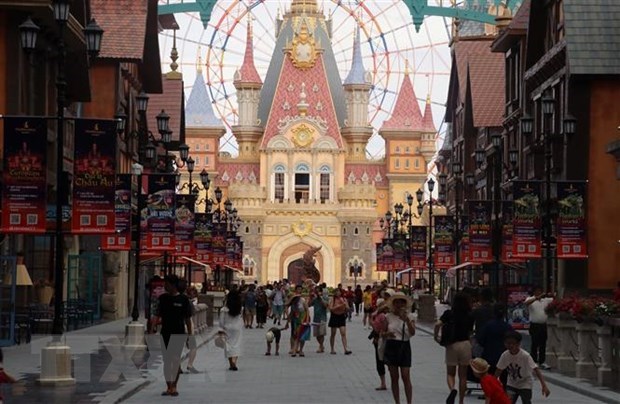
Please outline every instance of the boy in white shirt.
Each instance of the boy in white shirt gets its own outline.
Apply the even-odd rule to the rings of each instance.
[[[504,338],[504,344],[507,349],[501,356],[497,364],[495,375],[498,378],[505,368],[508,374],[507,387],[507,392],[513,404],[516,403],[520,396],[522,404],[531,404],[532,394],[532,373],[534,373],[541,383],[543,397],[549,396],[550,392],[544,380],[542,373],[528,352],[521,348],[522,335],[515,331],[509,331]]]

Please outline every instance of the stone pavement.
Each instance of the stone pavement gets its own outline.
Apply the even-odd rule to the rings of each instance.
[[[360,317],[353,317],[347,328],[352,355],[345,356],[337,336],[337,355],[315,353],[318,344],[313,340],[307,345],[305,358],[287,356],[289,331],[284,331],[281,343],[282,356],[265,356],[264,329],[244,330],[243,354],[239,361],[239,372],[227,371],[228,366],[222,351],[209,342],[199,349],[195,366],[205,372],[197,375],[183,374],[180,381],[180,400],[198,403],[291,403],[318,403],[391,402],[391,393],[387,391],[374,391],[379,382],[374,366],[372,346],[367,338],[369,331],[363,328]],[[36,383],[40,366],[39,352],[44,340],[35,338],[31,344],[23,344],[3,349],[5,369],[21,380],[18,385],[2,385],[2,393],[7,403],[29,403],[36,402],[59,403],[150,403],[167,402],[176,398],[160,396],[164,386],[160,360],[155,354],[150,361],[146,353],[134,355],[131,362],[123,358],[133,372],[127,373],[127,378],[111,376],[108,381],[101,381],[112,361],[123,357],[119,346],[128,318],[66,333],[71,342],[78,384],[67,387],[42,387]],[[430,335],[431,324],[418,324],[418,334],[412,339],[413,355],[412,377],[414,388],[414,401],[420,403],[443,403],[447,392],[443,362],[443,348],[434,343]],[[535,402],[571,404],[583,403],[620,402],[619,394],[595,387],[581,381],[549,372],[543,372],[549,381],[552,394],[548,399],[541,399],[539,388],[535,388]],[[81,348],[91,354],[79,354],[77,338],[94,339],[96,343]],[[480,403],[475,394],[465,402]],[[90,358],[90,365],[84,362],[85,358]]]

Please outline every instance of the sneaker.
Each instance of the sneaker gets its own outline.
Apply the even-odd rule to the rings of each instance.
[[[542,363],[541,365],[540,363],[540,368],[544,370],[550,370],[551,368],[548,364],[544,363]]]
[[[450,393],[446,400],[446,404],[454,404],[455,402],[456,397],[458,393],[459,392],[455,389],[452,389]]]

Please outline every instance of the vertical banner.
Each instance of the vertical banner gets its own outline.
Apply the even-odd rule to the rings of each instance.
[[[175,174],[158,174],[148,176],[148,196],[146,201],[147,213],[147,241],[146,245],[149,250],[157,251],[174,250],[174,238],[175,216],[176,201],[175,188]]]
[[[237,267],[236,256],[236,246],[238,241],[238,237],[232,232],[228,232],[226,240],[226,258],[225,265],[229,266],[229,267],[237,269],[241,269],[241,267]]]
[[[507,263],[512,263],[523,262],[523,260],[515,257],[514,251],[513,234],[514,206],[512,201],[502,201],[502,218],[501,223],[502,227],[501,258],[502,262]]]
[[[557,221],[557,257],[561,259],[583,259],[588,257],[587,252],[585,210],[584,203],[586,188],[586,182],[559,182],[557,185],[557,194],[559,210]]]
[[[111,120],[80,119],[75,121],[74,175],[73,180],[73,200],[72,233],[76,234],[115,233],[115,183],[116,121]]]
[[[385,271],[383,257],[383,244],[381,243],[376,243],[376,257],[377,269],[375,269],[379,272],[381,272]]]
[[[131,196],[131,190],[132,174],[117,174],[115,177],[116,188],[115,193],[115,234],[107,235],[102,235],[101,246],[101,250],[130,250],[131,246],[131,217],[132,213]]]
[[[195,221],[194,242],[196,257],[196,259],[209,265],[213,265],[213,258],[211,253],[212,243],[212,230],[208,214],[204,213],[195,213]]]
[[[44,119],[25,117],[4,117],[4,155],[2,201],[2,233],[46,233],[46,167],[47,123]]]
[[[423,269],[427,267],[427,226],[419,226],[411,226],[411,233],[412,237],[411,244],[411,267],[415,269]]]
[[[528,291],[531,287],[531,285],[506,285],[507,315],[508,323],[516,330],[529,328],[529,312],[524,302],[529,295]]]
[[[407,240],[405,234],[401,233],[394,234],[393,244],[394,248],[394,270],[399,271],[405,269],[407,266],[406,258],[407,250]]]
[[[453,235],[455,230],[454,225],[454,217],[450,215],[451,216],[433,216],[434,228],[434,240],[435,250],[433,255],[434,257],[434,267],[438,269],[447,269],[454,265],[455,260],[454,253]]]
[[[468,201],[468,215],[470,220],[469,225],[469,244],[470,262],[477,264],[493,262],[492,237],[491,217],[492,205],[492,201]]]
[[[465,263],[470,261],[471,254],[470,253],[470,241],[469,216],[461,216],[459,219],[460,223],[459,224],[461,228],[461,236],[459,253],[460,255],[460,263]]]
[[[513,257],[520,260],[527,259],[541,258],[541,221],[540,202],[541,188],[539,182],[525,181],[513,181],[513,197],[514,201],[513,220]]]
[[[383,239],[383,251],[382,255],[384,271],[390,272],[394,270],[394,251],[389,239]]]
[[[194,214],[196,197],[195,195],[177,195],[175,215],[175,230],[176,254],[182,256],[193,256],[195,253],[194,245],[195,219],[195,212]]]

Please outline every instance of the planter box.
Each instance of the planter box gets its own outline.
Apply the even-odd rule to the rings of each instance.
[[[577,338],[579,354],[579,359],[575,368],[576,377],[590,380],[591,381],[596,381],[598,377],[597,370],[597,363],[599,360],[597,326],[594,321],[584,321],[586,322],[579,323],[576,328],[577,332]]]
[[[546,362],[549,366],[553,368],[557,368],[557,361],[559,356],[561,356],[561,347],[559,334],[558,323],[559,319],[554,316],[549,316],[547,322],[547,331],[548,333],[546,349]]]
[[[579,353],[576,328],[578,324],[576,320],[560,317],[558,321],[558,327],[561,350],[561,352],[557,359],[557,368],[559,372],[568,376],[574,377],[576,372],[576,365]]]

